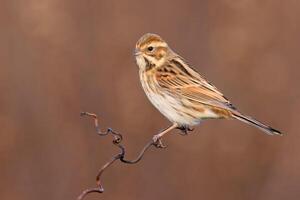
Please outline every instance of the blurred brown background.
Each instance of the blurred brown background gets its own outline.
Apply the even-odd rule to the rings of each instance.
[[[106,193],[91,195],[88,199],[124,200],[143,199],[211,199],[275,200],[300,198],[300,155],[299,122],[300,118],[299,87],[300,1],[263,0],[177,1],[165,2],[157,0],[150,1],[42,0],[13,1],[1,0],[0,13],[0,92],[0,123],[1,127],[0,154],[0,199],[75,199],[83,189],[94,185],[97,171],[117,150],[111,143],[111,137],[100,138],[95,134],[91,121],[79,117],[80,111],[90,111],[100,115],[103,128],[111,127],[124,134],[129,159],[133,158],[145,143],[157,132],[170,123],[149,103],[139,83],[138,70],[132,55],[135,43],[143,33],[151,32],[160,34],[176,52],[183,56],[220,89],[240,110],[261,120],[287,133],[285,137],[270,137],[253,128],[236,121],[217,120],[204,122],[188,137],[170,133],[164,140],[169,146],[166,150],[151,150],[138,165],[130,166],[118,163],[105,172],[103,181]]]

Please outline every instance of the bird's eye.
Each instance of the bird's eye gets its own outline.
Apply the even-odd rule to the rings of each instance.
[[[146,49],[151,52],[151,50],[152,52],[154,48],[151,46],[150,46]]]

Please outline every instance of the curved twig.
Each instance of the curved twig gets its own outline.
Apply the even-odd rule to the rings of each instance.
[[[165,146],[160,142],[162,141],[156,141],[156,142],[152,140],[146,144],[138,155],[135,160],[129,160],[125,159],[125,148],[121,143],[123,139],[122,135],[114,131],[110,128],[107,129],[106,132],[102,132],[99,127],[98,118],[96,114],[86,112],[82,112],[80,116],[85,116],[92,117],[94,120],[94,124],[97,134],[101,136],[105,136],[111,134],[112,134],[113,138],[113,144],[117,146],[120,150],[120,152],[111,158],[106,164],[101,167],[96,177],[96,181],[97,187],[84,190],[78,197],[77,200],[81,200],[85,198],[87,194],[94,193],[103,193],[104,189],[101,183],[101,177],[104,171],[110,166],[117,160],[119,160],[124,163],[129,164],[135,164],[139,162],[143,157],[146,151],[152,146],[156,147],[157,148],[165,148]]]
[[[118,147],[122,148],[122,150],[124,153],[122,157],[121,156],[120,161],[128,164],[135,164],[139,162],[143,157],[144,154],[149,148],[150,147],[153,145],[157,148],[159,147],[155,146],[156,145],[155,142],[151,141],[152,142],[148,142],[143,148],[140,153],[137,157],[136,159],[132,160],[127,160],[124,158],[125,154],[125,150],[124,147],[120,146]]]

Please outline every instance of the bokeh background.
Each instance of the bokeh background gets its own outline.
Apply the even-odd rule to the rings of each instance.
[[[295,0],[284,1],[276,0],[218,0],[163,1],[71,0],[1,0],[0,13],[0,126],[0,175],[0,199],[42,199],[46,200],[61,199],[75,199],[84,188],[95,186],[95,176],[98,170],[117,150],[111,143],[111,137],[101,138],[95,134],[91,120],[79,118],[80,111],[90,111],[100,115],[102,128],[111,127],[124,134],[128,158],[133,158],[153,135],[170,124],[149,102],[139,83],[138,70],[132,54],[136,42],[143,33],[151,32],[160,34],[176,52],[183,56],[199,71],[220,89],[240,110],[281,130],[287,134],[283,137],[270,137],[253,128],[236,121],[217,120],[205,122],[186,138],[174,132],[163,139],[169,146],[164,150],[151,149],[139,164],[131,166],[116,162],[103,176],[103,183],[106,190],[105,194],[93,194],[86,199],[124,200],[145,199],[195,199],[292,200],[300,198],[300,140],[299,135],[300,105],[299,101],[300,25],[300,2]]]

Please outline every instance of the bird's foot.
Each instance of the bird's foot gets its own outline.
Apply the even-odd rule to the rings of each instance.
[[[167,146],[162,143],[161,135],[159,134],[155,135],[153,137],[153,143],[155,147],[160,148],[166,148]]]
[[[190,128],[190,127],[186,125],[183,125],[176,128],[182,131],[178,134],[185,136],[189,134],[191,133],[188,133],[194,130],[194,128]]]

